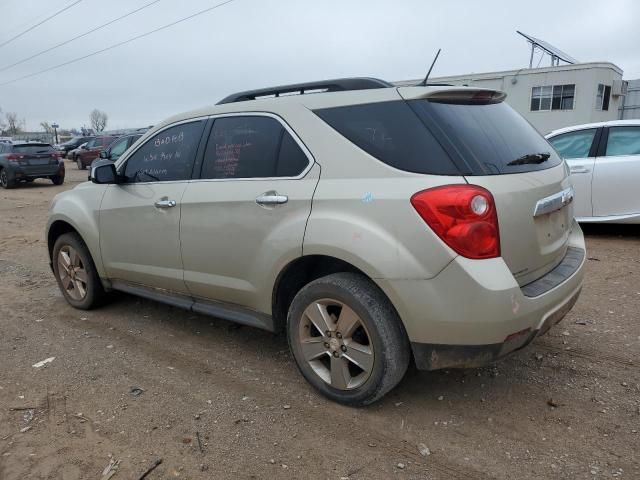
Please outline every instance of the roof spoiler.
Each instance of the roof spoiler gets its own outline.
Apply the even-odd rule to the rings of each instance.
[[[507,96],[504,92],[495,90],[464,87],[445,88],[445,86],[427,90],[423,87],[400,87],[398,90],[401,96],[407,100],[422,99],[435,103],[466,105],[484,105],[495,104],[503,102]]]

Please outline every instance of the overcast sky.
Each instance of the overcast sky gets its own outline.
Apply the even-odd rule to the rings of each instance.
[[[437,76],[522,68],[528,66],[529,48],[525,40],[515,33],[516,29],[545,40],[581,61],[611,61],[623,69],[625,79],[640,78],[640,2],[633,0],[583,1],[540,0],[526,3],[511,1],[401,1],[355,0],[351,1],[237,0],[187,21],[106,52],[30,78],[0,86],[0,109],[18,113],[30,130],[37,129],[41,121],[58,122],[62,128],[89,126],[88,113],[96,107],[109,113],[108,129],[151,125],[172,114],[210,104],[235,91],[289,83],[347,76],[375,76],[389,81],[423,77],[438,47],[444,49],[432,75]],[[162,0],[112,25],[10,69],[0,71],[0,84],[83,56],[154,29],[214,5],[222,0]],[[0,69],[141,7],[153,0],[82,0],[63,13],[0,48]],[[0,44],[77,0],[0,0]],[[540,66],[550,63],[547,57]]]

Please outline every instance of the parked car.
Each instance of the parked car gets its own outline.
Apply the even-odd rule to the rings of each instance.
[[[55,146],[59,151],[63,152],[63,157],[67,157],[68,153],[73,150],[79,148],[83,144],[87,142],[94,137],[88,136],[77,136],[65,142]]]
[[[233,94],[213,107],[177,115],[154,127],[114,163],[103,159],[93,164],[89,182],[54,197],[47,226],[48,249],[55,276],[65,299],[75,308],[90,309],[100,304],[109,290],[120,290],[190,310],[273,331],[285,330],[294,358],[303,376],[324,395],[343,404],[364,405],[379,399],[402,379],[412,357],[419,369],[481,366],[522,348],[562,319],[575,303],[582,287],[585,247],[582,231],[573,218],[572,191],[564,162],[541,135],[506,103],[502,92],[466,87],[396,87],[382,80],[361,78],[302,84]],[[293,95],[313,90],[325,93]]]
[[[575,190],[575,214],[579,222],[616,223],[640,223],[640,198],[637,193],[637,187],[640,182],[640,120],[617,120],[612,121],[580,125],[559,129],[548,134],[547,138],[569,166],[572,184]]]
[[[122,154],[142,136],[142,134],[132,134],[123,136],[112,142],[106,149],[101,151],[99,155],[100,159],[108,159],[115,162]]]
[[[15,187],[19,182],[31,182],[38,178],[49,178],[55,185],[60,185],[64,182],[65,174],[65,168],[59,154],[50,144],[31,142],[14,142],[10,144],[0,143],[0,186],[6,189]]]
[[[77,155],[81,150],[88,142],[82,144],[78,147],[74,149],[67,152],[66,157],[68,159],[75,163],[76,161]]]
[[[97,136],[88,141],[86,145],[77,151],[75,159],[78,169],[83,170],[93,162],[93,160],[99,157],[99,153],[115,140],[118,137],[112,136]]]

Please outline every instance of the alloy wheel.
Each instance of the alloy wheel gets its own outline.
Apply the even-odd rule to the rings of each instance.
[[[332,387],[341,390],[352,390],[364,384],[372,372],[374,363],[374,354],[373,343],[362,319],[345,303],[332,299],[322,299],[313,302],[305,310],[299,326],[298,339],[302,355],[315,374]]]
[[[86,270],[81,258],[77,251],[72,247],[68,245],[64,245],[59,251],[57,260],[58,264],[58,273],[62,285],[67,294],[74,300],[79,301],[83,300],[87,294],[87,284],[88,278]]]
[[[8,184],[8,179],[6,171],[3,169],[4,170],[0,170],[0,186],[3,186],[1,187],[6,188]]]

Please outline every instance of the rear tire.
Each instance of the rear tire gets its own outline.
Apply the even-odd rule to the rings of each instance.
[[[83,162],[81,158],[80,157],[76,157],[76,163],[79,170],[85,170],[86,168],[86,167]]]
[[[400,319],[391,303],[380,289],[370,280],[362,275],[353,273],[337,273],[320,278],[308,284],[297,293],[291,305],[288,316],[287,329],[289,344],[297,365],[305,379],[325,396],[339,403],[352,406],[361,406],[373,403],[394,388],[402,380],[410,361],[410,344]]]
[[[87,247],[81,238],[77,233],[65,233],[56,240],[53,250],[52,259],[54,274],[59,287],[63,295],[69,304],[77,309],[89,310],[102,304],[106,296],[95,266]]]
[[[15,187],[15,180],[10,180],[7,172],[6,169],[0,169],[0,187],[1,187],[5,189],[10,189]]]
[[[65,176],[63,175],[56,175],[51,177],[51,181],[52,181],[54,185],[62,185],[64,182]]]

